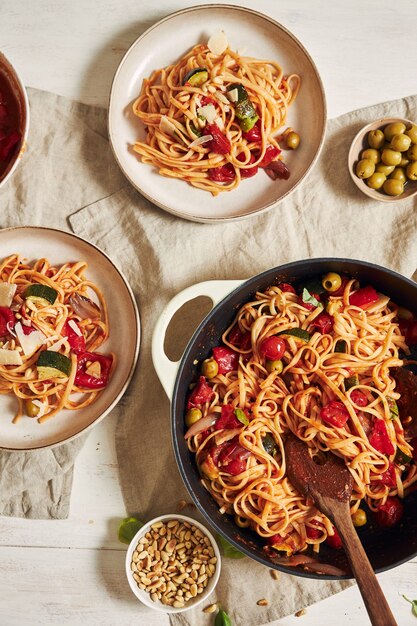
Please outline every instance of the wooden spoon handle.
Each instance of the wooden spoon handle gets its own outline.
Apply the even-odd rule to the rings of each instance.
[[[345,550],[357,582],[370,619],[373,626],[397,626],[397,623],[393,615],[378,581],[351,520],[351,517],[344,512],[339,513],[333,510],[334,521],[343,542]]]

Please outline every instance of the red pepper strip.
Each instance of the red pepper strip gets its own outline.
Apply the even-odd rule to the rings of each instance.
[[[326,543],[332,547],[336,549],[339,549],[343,547],[341,538],[336,528],[333,526],[334,533],[332,536],[328,535],[326,539]]]
[[[279,283],[278,286],[281,290],[281,291],[295,294],[296,293],[295,288],[291,285],[287,283]]]
[[[200,100],[200,106],[205,106],[209,104],[211,104],[217,108],[218,107],[218,103],[217,102],[213,97],[209,96],[202,96]]]
[[[16,320],[14,313],[10,308],[6,307],[0,307],[0,337],[7,335],[10,331],[15,326]]]
[[[403,515],[404,509],[403,503],[396,497],[388,497],[385,503],[379,506],[375,514],[376,519],[378,524],[383,527],[391,527],[397,524],[401,519]]]
[[[215,426],[215,430],[231,429],[236,429],[244,425],[239,421],[234,412],[234,408],[230,405],[223,405],[221,415],[217,420]]]
[[[194,407],[199,407],[209,401],[210,401],[213,395],[213,389],[208,385],[204,376],[200,376],[199,381],[192,391],[188,399],[187,406],[187,410]]]
[[[75,378],[75,385],[82,388],[91,389],[100,389],[106,387],[108,381],[113,360],[112,357],[103,354],[87,352],[84,352],[77,355],[77,370]],[[87,362],[99,362],[101,369],[101,373],[100,377],[94,377],[86,372],[87,366]]]
[[[396,475],[395,468],[394,464],[390,462],[388,468],[385,472],[380,475],[381,480],[380,481],[381,483],[390,487],[396,487],[397,484],[396,479]]]
[[[249,178],[257,174],[258,170],[258,166],[254,166],[256,167],[248,168],[244,168],[240,169],[240,173],[242,178]],[[238,161],[244,162],[245,160],[245,155],[242,151],[237,157]],[[254,155],[251,152],[249,163],[254,163],[256,159]]]
[[[29,335],[33,332],[37,330],[34,326],[31,325],[29,326],[22,323],[22,328],[24,336],[25,335]]]
[[[1,140],[0,147],[0,161],[6,161],[11,155],[13,149],[20,140],[21,136],[17,131],[13,131],[10,135]]]
[[[75,354],[79,354],[85,351],[86,345],[85,339],[83,335],[78,335],[69,324],[67,319],[62,329],[61,335],[67,338],[70,346],[72,350]],[[77,326],[79,328],[78,324],[73,320],[72,320]]]
[[[268,166],[264,168],[267,174],[272,180],[281,179],[288,180],[290,176],[290,171],[287,166],[283,161],[279,160],[273,160]]]
[[[232,371],[237,370],[238,366],[239,354],[229,348],[225,347],[215,347],[212,351],[214,358],[218,365],[218,374],[225,374]]]
[[[321,419],[325,422],[336,427],[343,427],[349,419],[349,414],[346,408],[342,402],[336,401],[331,401],[321,409],[320,414]]]
[[[377,293],[375,289],[371,286],[367,286],[358,290],[350,295],[349,300],[349,304],[362,308],[366,308],[370,304],[377,302],[379,298]]]
[[[219,154],[229,154],[231,150],[231,143],[229,139],[221,132],[218,126],[214,123],[210,124],[207,124],[203,131],[203,135],[212,135],[213,139],[206,144],[212,152]]]
[[[268,145],[266,148],[265,153],[262,159],[258,165],[258,167],[265,168],[269,166],[273,160],[275,160],[279,155],[281,151],[281,150],[272,145]]]
[[[231,461],[231,462],[224,466],[222,466],[221,470],[231,475],[237,475],[241,473],[246,470],[246,459],[235,459]]]
[[[215,168],[210,168],[208,171],[208,175],[209,179],[218,182],[228,182],[233,181],[236,176],[235,169],[231,163],[226,163],[225,165]]]
[[[228,337],[229,342],[233,345],[242,350],[248,350],[251,346],[251,336],[250,332],[242,332],[237,324],[231,330]]]
[[[323,313],[319,314],[311,324],[312,328],[317,328],[321,334],[325,334],[330,333],[333,328],[333,317],[324,311]]]
[[[372,430],[369,436],[369,442],[375,449],[384,454],[390,455],[394,453],[395,449],[388,435],[387,429],[385,423],[383,419],[375,419]]]
[[[307,526],[306,529],[306,534],[309,539],[316,539],[320,538],[323,534],[323,531],[318,528],[314,527],[311,527]]]

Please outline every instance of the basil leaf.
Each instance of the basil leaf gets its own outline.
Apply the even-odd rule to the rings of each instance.
[[[244,426],[248,426],[249,425],[249,421],[243,410],[242,410],[238,408],[234,410],[234,413],[237,418]]]
[[[245,555],[228,542],[221,534],[217,534],[217,539],[221,546],[224,556],[228,558],[238,559],[246,557]]]
[[[214,624],[214,626],[232,626],[232,623],[230,618],[226,612],[224,610],[220,609],[216,616]]]
[[[416,618],[417,616],[417,600],[412,600],[408,599],[405,595],[401,596],[408,602],[412,605],[412,613]]]
[[[133,517],[123,519],[119,526],[118,533],[118,538],[121,543],[129,544],[140,528],[144,525],[141,521]]]
[[[302,294],[302,299],[304,303],[308,303],[311,304],[316,307],[322,306],[320,302],[312,295],[310,293],[306,288],[304,288]]]

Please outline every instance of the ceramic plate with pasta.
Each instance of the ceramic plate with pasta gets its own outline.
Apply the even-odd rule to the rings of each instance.
[[[271,208],[288,195],[300,184],[316,161],[322,146],[326,116],[325,98],[322,84],[314,63],[302,45],[288,30],[268,17],[249,9],[223,5],[192,7],[168,16],[146,31],[132,46],[120,64],[112,85],[109,110],[109,136],[116,159],[127,178],[144,196],[168,212],[190,220],[208,222],[246,217]]]
[[[139,316],[133,295],[122,274],[104,253],[89,243],[69,233],[46,228],[27,227],[0,230],[0,405],[2,418],[0,430],[0,448],[25,450],[52,446],[70,440],[93,426],[113,408],[123,393],[133,373],[138,354],[140,333]]]

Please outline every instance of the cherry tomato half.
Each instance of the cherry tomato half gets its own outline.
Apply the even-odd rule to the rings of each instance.
[[[272,336],[263,340],[260,346],[260,352],[262,356],[269,360],[280,360],[284,354],[286,349],[286,344],[285,340],[281,337],[276,336]]]
[[[400,499],[396,497],[388,497],[385,504],[379,506],[375,514],[376,519],[379,525],[383,527],[391,527],[397,524],[401,519],[403,515],[404,510],[404,506]]]

